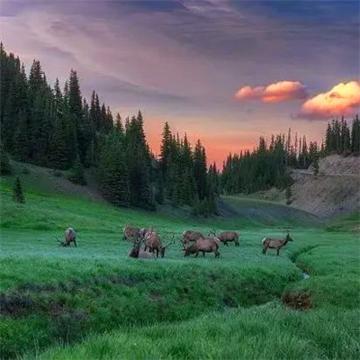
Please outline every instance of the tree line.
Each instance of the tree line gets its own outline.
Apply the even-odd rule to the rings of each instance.
[[[328,125],[325,136],[325,140],[320,145],[316,142],[312,142],[308,143],[305,136],[299,136],[296,134],[293,138],[290,128],[287,134],[272,135],[269,143],[261,136],[256,150],[240,152],[240,154],[230,154],[224,163],[221,178],[221,188],[222,192],[230,194],[241,193],[250,193],[275,187],[282,189],[288,188],[291,183],[291,178],[289,172],[289,168],[302,169],[306,169],[312,164],[316,175],[319,168],[318,162],[320,157],[326,156],[335,153],[345,155],[358,155],[360,152],[360,121],[358,115],[352,120],[351,130],[345,118],[332,120]]]
[[[9,168],[6,153],[10,154],[15,160],[62,170],[69,170],[69,180],[79,184],[85,185],[84,168],[95,167],[99,189],[105,198],[116,205],[123,206],[135,206],[147,209],[155,209],[156,204],[169,203],[176,206],[187,205],[193,208],[194,213],[207,214],[216,212],[215,199],[218,193],[219,174],[214,164],[207,168],[206,152],[200,141],[192,148],[186,136],[182,139],[172,134],[168,123],[164,127],[160,158],[156,158],[149,149],[144,130],[144,120],[141,112],[123,121],[119,113],[113,116],[110,108],[100,101],[98,94],[94,90],[89,103],[82,95],[76,70],[71,70],[69,78],[62,88],[57,78],[53,87],[49,84],[39,61],[34,59],[28,76],[20,59],[11,53],[7,53],[1,43],[0,48],[0,108],[2,173],[9,173]]]

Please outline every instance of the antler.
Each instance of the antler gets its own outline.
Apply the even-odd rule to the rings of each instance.
[[[216,237],[216,230],[212,229],[213,230],[210,230],[208,234],[209,236],[212,235]]]

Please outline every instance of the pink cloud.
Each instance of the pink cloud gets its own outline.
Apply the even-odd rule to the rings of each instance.
[[[302,99],[306,98],[307,94],[305,86],[301,82],[297,81],[281,81],[279,82],[273,83],[266,86],[259,86],[255,87],[245,86],[239,89],[235,94],[235,98],[241,101],[248,100],[260,100],[267,103],[273,103],[297,99]]]
[[[300,114],[301,117],[313,119],[329,118],[335,116],[347,116],[352,115],[359,111],[360,103],[360,81],[351,81],[346,83],[339,83],[327,92],[316,95],[305,102],[302,106]]]

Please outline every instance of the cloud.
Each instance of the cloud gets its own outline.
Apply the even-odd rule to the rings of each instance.
[[[279,82],[270,84],[266,86],[262,86],[254,87],[246,86],[239,89],[235,94],[235,98],[241,101],[248,100],[260,100],[267,103],[273,103],[297,99],[303,99],[307,97],[306,87],[299,81],[281,81]]]
[[[347,116],[352,115],[357,112],[359,112],[360,102],[360,81],[349,81],[351,82],[337,84],[332,89],[327,92],[319,94],[307,100],[302,106],[299,116],[304,118],[315,119],[326,119],[335,116]]]

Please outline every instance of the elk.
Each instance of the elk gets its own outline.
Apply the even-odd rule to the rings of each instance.
[[[197,257],[200,251],[203,253],[203,257],[205,257],[205,253],[209,253],[214,252],[216,258],[217,257],[221,256],[218,250],[220,241],[215,237],[202,237],[197,239],[194,243],[187,247],[184,247],[183,252],[184,250],[184,255],[185,257],[190,255],[191,254],[195,254],[195,257]]]
[[[126,225],[123,230],[123,240],[134,241],[134,239],[138,239],[140,235],[140,229],[136,227],[133,227],[129,225]]]
[[[267,250],[270,249],[276,249],[277,253],[277,255],[279,255],[280,249],[286,245],[289,241],[293,241],[293,240],[290,236],[289,231],[284,239],[269,238],[265,237],[262,241],[263,249],[263,254],[266,254]]]
[[[164,246],[163,246],[161,242],[160,237],[155,231],[151,230],[146,233],[144,240],[145,246],[144,245],[144,250],[145,252],[148,248],[150,250],[148,251],[155,253],[156,251],[156,257],[158,257],[160,252],[160,257],[164,257],[166,248],[174,242],[174,235],[173,237],[171,241],[171,242]]]
[[[153,228],[142,228],[139,230],[139,234],[140,238],[144,240],[146,235],[148,232],[152,232],[153,230]]]
[[[183,244],[186,245],[190,243],[190,242],[194,242],[199,239],[205,237],[199,232],[194,231],[190,230],[186,230],[188,231],[184,231],[182,235],[183,235]]]
[[[215,234],[217,233],[213,230],[211,231],[210,231],[209,235],[211,234],[219,239],[221,243],[222,243],[227,246],[228,246],[228,242],[234,242],[235,244],[235,246],[239,246],[239,235],[237,232],[233,231],[228,231],[222,232],[218,235]]]
[[[76,234],[75,230],[71,227],[65,230],[65,232],[64,241],[57,240],[60,244],[62,246],[66,247],[71,245],[71,243],[74,243],[74,246],[77,247],[76,238]]]
[[[134,245],[133,247],[130,251],[128,255],[130,257],[135,258],[150,259],[154,259],[154,253],[147,251],[141,249],[141,240],[138,239],[134,241]]]

